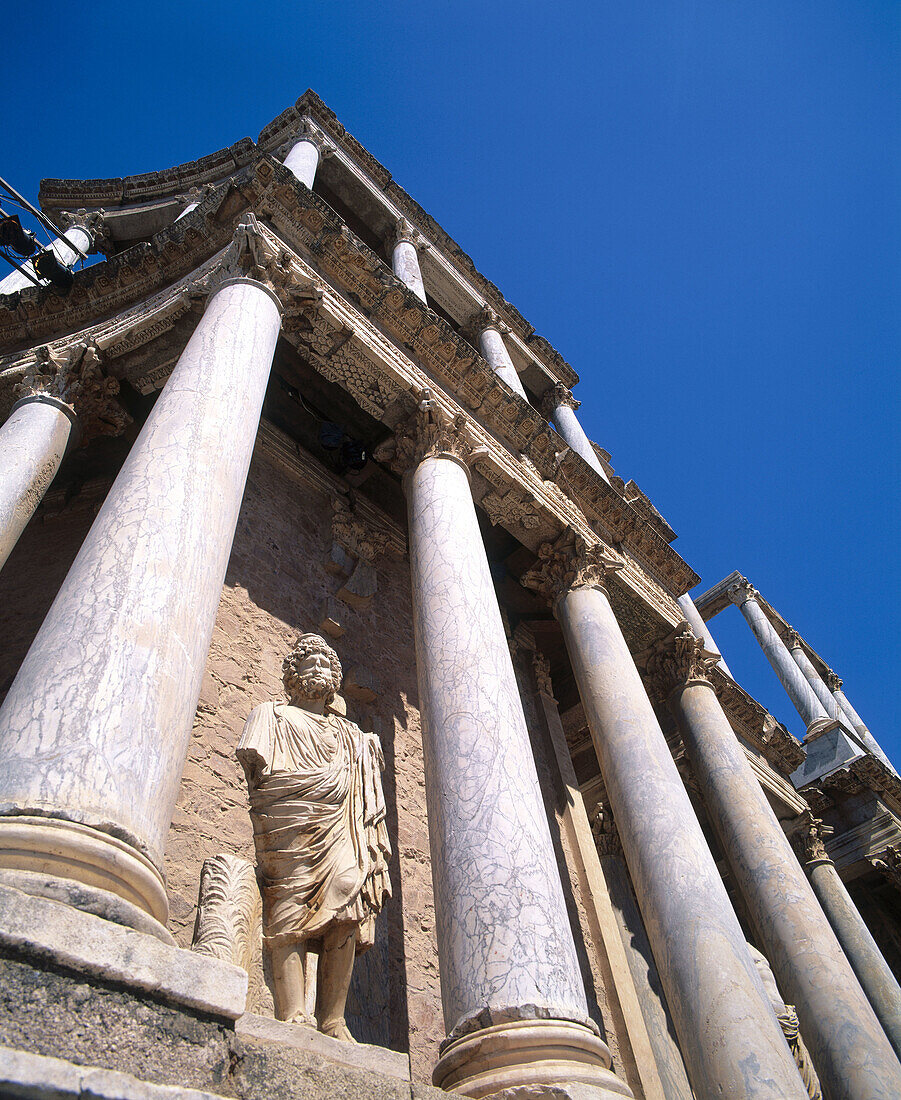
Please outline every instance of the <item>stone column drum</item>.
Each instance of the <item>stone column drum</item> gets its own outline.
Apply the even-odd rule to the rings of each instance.
[[[74,409],[61,399],[40,392],[24,397],[15,403],[8,419],[0,429],[0,569],[4,564],[56,474],[63,458],[70,446],[78,441],[79,427]]]
[[[608,574],[621,563],[601,549],[579,542],[573,552],[543,545],[540,566],[522,580],[549,598],[561,626],[644,922],[662,980],[692,1087],[699,1097],[804,1099],[806,1092],[747,947],[745,939],[607,596]]]
[[[897,1056],[901,1059],[901,989],[841,879],[834,863],[828,855],[821,834],[822,823],[805,813],[792,831],[792,839],[800,860],[804,865],[815,893]],[[894,1097],[901,1096],[901,1067],[896,1063],[895,1076],[888,1075],[886,1079],[894,1086],[883,1095]]]
[[[419,251],[428,247],[406,219],[399,219],[392,248],[392,266],[394,273],[421,301],[426,302],[426,294],[418,256]]]
[[[510,331],[493,310],[485,306],[470,320],[465,335],[473,342],[477,344],[483,357],[495,373],[524,400],[528,400],[525,390],[513,363],[504,341],[503,334]]]
[[[520,698],[473,503],[465,458],[470,453],[459,427],[421,420],[415,435],[406,479],[415,633],[443,1010],[448,1037],[433,1076],[437,1085],[476,1098],[510,1088],[579,1082],[591,1097],[631,1096],[630,1090],[609,1071],[610,1054],[590,1019]]]
[[[901,1067],[804,875],[719,702],[707,669],[717,661],[685,624],[646,657],[648,673],[675,716],[712,823],[746,903],[760,942],[777,976],[782,994],[795,1006],[803,1035],[831,1100],[886,1100],[901,1095]]]
[[[283,164],[309,189],[313,188],[315,177],[321,158],[330,155],[334,150],[326,141],[324,137],[312,123],[310,119],[305,117],[302,121],[297,138],[285,157]]]
[[[558,383],[543,397],[542,410],[546,418],[552,421],[558,433],[570,448],[595,470],[603,480],[609,483],[609,479],[591,443],[576,417],[576,411],[581,404],[562,383]]]
[[[4,878],[26,876],[34,890],[41,875],[71,881],[71,903],[97,909],[117,894],[126,923],[166,922],[167,902],[160,864],[179,785],[206,657],[280,324],[280,304],[272,291],[255,279],[235,277],[217,288],[98,515],[0,710],[0,867]]]

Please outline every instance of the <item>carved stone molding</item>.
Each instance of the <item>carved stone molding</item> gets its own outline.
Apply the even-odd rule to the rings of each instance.
[[[562,405],[575,410],[581,407],[581,402],[574,397],[570,389],[558,382],[543,394],[540,400],[540,410],[547,420],[553,420],[555,410]]]
[[[132,420],[115,399],[120,387],[118,380],[103,372],[101,352],[95,344],[82,342],[60,351],[44,347],[37,348],[37,362],[28,369],[16,389],[17,400],[41,394],[54,397],[70,406],[77,415],[84,443],[99,435],[118,436]]]
[[[702,682],[713,687],[708,671],[719,661],[719,655],[706,650],[703,642],[694,635],[689,624],[683,621],[676,629],[654,645],[636,661],[644,669],[648,690],[663,701],[674,691],[692,682]]]
[[[332,536],[334,541],[352,554],[371,565],[395,547],[395,540],[390,533],[379,530],[353,509],[345,497],[333,496]]]
[[[522,498],[519,493],[512,491],[502,496],[494,492],[489,492],[484,495],[479,503],[486,513],[493,526],[500,524],[508,528],[523,527],[527,529],[535,529],[541,525],[541,515],[533,502]]]
[[[485,305],[473,314],[461,327],[461,335],[477,348],[480,334],[490,328],[495,330],[502,334],[509,334],[510,328],[500,318],[496,311]]]
[[[871,857],[869,861],[873,867],[881,873],[892,886],[901,892],[901,847],[894,845],[889,845],[877,856]]]
[[[550,669],[550,662],[546,656],[540,650],[535,649],[532,654],[532,659],[533,669],[538,690],[551,698],[555,698]]]
[[[742,578],[742,580],[731,586],[728,590],[728,596],[731,602],[739,607],[749,599],[758,599],[759,593],[746,579]]]
[[[826,850],[825,841],[834,831],[833,827],[825,825],[822,820],[815,818],[808,809],[791,821],[783,824],[787,835],[801,863],[806,864],[814,862],[832,862]]]
[[[843,686],[843,681],[832,669],[826,671],[826,682],[828,687],[831,692],[840,691]]]
[[[197,916],[191,950],[196,953],[231,962],[248,970],[260,941],[261,899],[253,863],[225,852],[205,860],[202,865]]]
[[[588,587],[598,588],[606,591],[608,579],[611,573],[623,568],[623,560],[601,544],[590,544],[583,538],[577,537],[571,545],[563,546],[546,542],[538,548],[539,564],[521,576],[521,585],[537,592],[553,606],[560,598],[573,589]]]
[[[590,821],[592,833],[599,857],[612,856],[617,856],[621,858],[623,854],[621,841],[618,832],[612,813],[608,805],[603,802],[598,802],[592,812]]]

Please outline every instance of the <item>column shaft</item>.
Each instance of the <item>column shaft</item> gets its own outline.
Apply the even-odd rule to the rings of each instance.
[[[78,423],[73,409],[62,401],[49,395],[36,394],[21,400],[14,405],[10,416],[0,429],[0,569],[2,567],[56,474],[74,433],[78,435]]]
[[[901,989],[841,879],[832,859],[813,860],[808,866],[811,885],[897,1055],[901,1059]],[[901,1066],[894,1077],[886,1078],[895,1086],[884,1093],[887,1098],[901,1096]]]
[[[802,1032],[830,1098],[885,1100],[901,1095],[901,1068],[814,895],[722,709],[710,682],[692,678],[670,696],[670,705],[676,717],[711,820],[748,909],[763,948],[775,972],[784,997],[796,1007]]]
[[[260,282],[237,278],[215,292],[107,497],[0,710],[0,804],[0,868],[47,872],[112,892],[165,921],[166,896],[159,870],[188,744],[206,657],[280,323],[278,301]]]
[[[482,330],[479,335],[479,344],[482,355],[495,373],[505,381],[508,386],[521,396],[524,400],[528,400],[524,388],[507,349],[501,332],[492,326]]]
[[[830,692],[838,706],[845,722],[849,723],[866,747],[885,764],[894,775],[899,774],[896,769],[872,734],[846,698],[841,688],[841,681],[831,673],[831,682],[836,682],[838,686]]]
[[[704,642],[707,651],[717,655],[717,665],[725,674],[734,679],[710,631],[709,626],[702,617],[689,594],[685,593],[677,598],[677,602],[696,637],[701,638]]]
[[[283,161],[284,166],[292,172],[298,180],[310,189],[312,189],[320,159],[320,151],[318,145],[314,140],[302,139],[293,146]]]
[[[569,404],[560,403],[553,409],[552,418],[557,431],[571,449],[586,461],[603,479],[609,483],[609,479],[587,436],[577,418],[574,410]]]
[[[503,1088],[548,1082],[548,1073],[593,1084],[601,1090],[591,1095],[632,1095],[607,1069],[610,1053],[590,1028],[586,1000],[515,677],[471,495],[467,470],[459,459],[447,454],[425,458],[409,475],[407,486],[415,632],[443,1011],[449,1039],[435,1072],[436,1083],[477,1097]]]
[[[70,241],[81,253],[88,254],[93,244],[92,236],[88,230],[80,226],[73,226],[68,229],[58,238],[50,246],[61,263],[67,267],[72,267],[79,258],[79,252],[70,246]],[[13,269],[0,283],[0,294],[10,294],[34,285],[33,281],[18,271]],[[38,278],[30,261],[22,265],[34,278]]]
[[[408,239],[399,239],[394,245],[392,253],[392,264],[395,275],[424,302],[427,300],[416,245]]]
[[[804,1098],[806,1094],[790,1052],[775,1017],[723,885],[605,592],[597,587],[575,587],[560,597],[555,609],[562,628],[637,896],[679,1038],[692,1086],[699,1097]]]
[[[798,640],[793,642],[789,640],[786,644],[791,656],[800,669],[814,693],[829,717],[834,720],[846,721],[839,705],[821,678]]]

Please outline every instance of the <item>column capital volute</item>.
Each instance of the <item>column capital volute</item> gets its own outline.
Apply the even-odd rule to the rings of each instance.
[[[492,329],[503,335],[509,334],[511,330],[507,324],[503,322],[495,310],[487,305],[482,305],[461,327],[461,335],[477,347],[479,338],[483,332]]]
[[[843,686],[843,681],[832,669],[827,669],[826,674],[826,682],[828,687],[831,692],[841,691]]]
[[[98,436],[119,436],[132,419],[115,399],[120,389],[119,381],[107,373],[103,366],[103,354],[95,342],[84,340],[58,350],[45,345],[36,349],[36,361],[26,372],[15,393],[17,403],[46,396],[55,399],[70,408],[75,415],[81,434],[81,442],[86,443]]]
[[[428,250],[430,246],[414,226],[405,217],[401,217],[396,220],[388,242],[392,248],[403,242],[411,244],[420,252]]]
[[[703,640],[696,637],[687,621],[683,621],[672,631],[658,641],[635,661],[644,671],[646,685],[650,693],[665,701],[676,692],[693,683],[701,683],[709,687],[714,686],[708,672],[720,660],[719,655],[706,649]]]
[[[572,391],[561,382],[557,382],[541,396],[539,403],[540,410],[547,420],[552,420],[557,409],[562,406],[568,407],[574,411],[580,408],[581,402],[573,396]]]
[[[469,477],[469,465],[485,454],[485,449],[474,439],[470,422],[464,413],[445,409],[428,388],[419,391],[416,409],[395,431],[394,435],[374,449],[373,456],[377,461],[386,462],[397,474],[406,475],[428,458],[446,458],[460,463]]]
[[[602,543],[593,544],[578,535],[573,542],[545,542],[538,549],[538,563],[521,577],[520,582],[523,586],[535,591],[555,607],[560,600],[571,591],[580,588],[596,588],[606,592],[610,575],[623,567],[624,563],[620,557]]]
[[[731,602],[740,607],[746,602],[751,599],[755,600],[759,598],[759,593],[750,583],[747,579],[741,577],[741,580],[730,586],[727,591],[727,595]]]
[[[782,824],[800,862],[807,865],[814,865],[833,862],[825,849],[825,841],[834,831],[833,827],[824,824],[822,820],[813,816],[811,810],[805,810],[795,818]]]

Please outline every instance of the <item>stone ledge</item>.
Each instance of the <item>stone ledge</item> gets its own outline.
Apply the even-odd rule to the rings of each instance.
[[[21,1098],[25,1100],[66,1100],[71,1097],[77,1100],[188,1100],[223,1100],[222,1095],[191,1089],[149,1083],[127,1074],[92,1066],[79,1065],[64,1060],[0,1046],[0,1098]]]
[[[310,1053],[343,1065],[410,1082],[410,1067],[408,1055],[373,1045],[352,1043],[331,1038],[309,1027],[294,1025],[248,1012],[235,1022],[235,1032],[241,1038],[251,1038]]]
[[[147,993],[155,998],[194,1009],[213,1016],[233,1020],[241,1016],[245,1008],[248,977],[240,967],[167,945],[152,937],[57,902],[29,895],[0,884],[0,944],[27,957],[41,959],[71,971]]]

